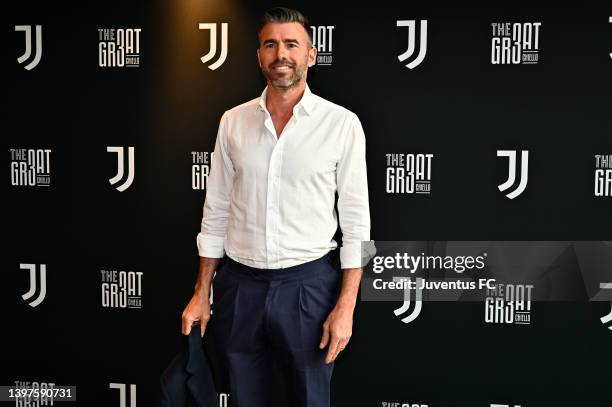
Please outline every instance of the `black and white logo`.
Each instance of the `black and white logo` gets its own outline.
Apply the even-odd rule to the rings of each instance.
[[[209,175],[212,162],[212,158],[215,153],[209,152],[203,152],[191,151],[192,161],[192,168],[191,173],[192,177],[192,181],[191,185],[193,190],[205,190],[206,188],[208,175]]]
[[[532,300],[532,293],[534,286],[527,284],[498,284],[493,288],[486,288],[487,295],[485,299],[485,322],[493,324],[512,324],[527,325],[531,324]]]
[[[609,330],[612,330],[612,308],[610,312],[610,313],[602,317],[601,316],[601,321],[604,325],[609,324],[608,327]],[[601,289],[607,289],[612,290],[612,283],[601,283],[600,286]]]
[[[422,298],[423,284],[424,278],[415,278],[414,286],[410,277],[394,277],[393,280],[404,283],[404,298],[402,306],[394,310],[394,314],[400,318],[402,322],[407,324],[413,322],[421,313],[423,302]],[[414,287],[415,293],[414,302],[411,298],[412,294],[411,295],[412,287]],[[414,305],[411,312],[403,317],[402,315],[407,313],[410,309],[413,301]]]
[[[432,169],[432,162],[435,155],[428,153],[422,154],[386,153],[386,193],[393,194],[431,194]]]
[[[202,63],[206,64],[216,56],[217,52],[217,23],[199,23],[199,30],[210,30],[210,44],[208,53],[207,53],[200,58]],[[221,50],[218,59],[213,63],[207,66],[209,69],[214,70],[218,69],[223,64],[227,57],[228,51],[228,23],[221,23]]]
[[[127,407],[128,394],[127,393],[127,384],[123,383],[109,383],[109,389],[115,389],[119,390],[119,407]],[[129,407],[137,407],[136,400],[136,384],[130,384],[129,391],[129,398],[130,402]]]
[[[415,51],[416,45],[416,34],[417,20],[397,20],[397,27],[408,27],[408,46],[407,50],[398,56],[399,62],[404,62],[412,57]],[[419,65],[423,60],[426,54],[427,48],[427,20],[420,20],[419,22],[420,26],[419,35],[420,40],[419,51],[416,58],[406,64],[406,68],[412,69]]]
[[[508,157],[509,161],[508,178],[503,184],[498,185],[499,191],[503,192],[515,186],[517,173],[517,151],[511,150],[497,150],[497,157]],[[510,199],[514,199],[524,192],[528,181],[528,164],[529,154],[528,150],[521,150],[520,179],[518,185],[513,190],[506,194],[506,197]]]
[[[107,146],[107,152],[116,153],[117,155],[117,172],[115,176],[109,179],[109,182],[111,186],[116,184],[123,179],[125,170],[124,153],[125,147],[117,146]],[[116,190],[123,192],[132,185],[135,176],[134,151],[134,147],[128,147],[127,165],[128,171],[127,178],[123,183],[116,187]]]
[[[31,58],[32,52],[32,25],[15,25],[15,32],[23,31],[25,34],[25,49],[23,54],[17,58],[18,63],[22,64]],[[34,59],[28,63],[23,67],[27,70],[31,70],[39,64],[42,54],[42,26],[39,25],[34,26],[35,30],[34,55]]]
[[[527,22],[523,23],[491,23],[492,30],[491,51],[491,64],[537,64],[539,60],[539,33],[541,22]]]
[[[136,67],[140,67],[140,38],[141,28],[98,28],[98,61],[99,67],[110,68]]]
[[[103,308],[123,308],[140,309],[142,306],[142,280],[143,272],[108,270],[101,270],[101,302]]]
[[[227,407],[229,406],[229,402],[230,394],[228,393],[218,393],[218,395],[219,407]]]
[[[311,26],[313,42],[313,47],[317,48],[317,59],[316,64],[319,66],[331,66],[333,61],[333,31],[336,26]]]
[[[50,159],[51,149],[22,149],[9,149],[11,161],[10,167],[11,177],[11,186],[39,186],[46,187],[50,186]]]
[[[595,155],[594,191],[595,197],[612,197],[612,154],[605,155]]]
[[[25,263],[20,263],[20,269],[29,271],[29,290],[21,296],[31,307],[35,307],[41,304],[46,296],[46,264],[38,264],[40,265]],[[32,300],[31,300],[35,295],[38,290],[38,295]]]

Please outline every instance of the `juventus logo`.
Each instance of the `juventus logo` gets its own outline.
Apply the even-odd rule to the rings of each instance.
[[[112,152],[117,153],[118,162],[117,165],[117,173],[114,177],[109,179],[109,184],[114,185],[122,179],[124,175],[124,147],[107,147],[107,152]],[[115,188],[122,193],[125,190],[130,187],[134,179],[134,147],[128,147],[128,174],[127,178],[123,184],[122,184]]]
[[[508,178],[504,183],[499,185],[498,189],[503,192],[515,185],[517,166],[517,152],[513,150],[497,150],[497,157],[509,157],[509,173]],[[528,180],[528,158],[529,154],[528,150],[521,150],[521,165],[520,180],[518,186],[512,191],[505,195],[510,199],[513,199],[519,196],[526,188]]]
[[[32,51],[32,26],[28,25],[21,26],[17,25],[15,27],[15,31],[21,31],[25,32],[25,49],[24,54],[17,58],[20,65],[30,58]],[[24,66],[25,70],[30,70],[37,66],[41,60],[42,50],[42,25],[36,25],[35,28],[36,37],[35,48],[35,57],[31,62]]]
[[[126,407],[127,401],[126,388],[126,384],[122,383],[109,383],[109,388],[114,389],[119,389],[119,393],[120,399],[119,407]],[[130,407],[136,407],[136,385],[131,383],[130,388]]]
[[[201,57],[201,61],[205,64],[213,58],[216,54],[217,43],[216,39],[217,35],[217,27],[216,23],[199,23],[199,29],[201,30],[205,29],[210,30],[210,45],[208,53]],[[208,69],[215,70],[221,66],[226,59],[228,51],[228,23],[221,23],[221,50],[219,58],[215,62],[208,66]]]
[[[423,278],[416,278],[416,292],[415,305],[413,311],[407,316],[401,319],[401,321],[407,324],[412,322],[419,316],[422,309],[422,289],[421,287]],[[402,280],[406,282],[406,288],[404,288],[404,301],[402,306],[394,311],[394,314],[399,317],[400,315],[405,313],[409,310],[411,302],[411,291],[408,287],[412,278],[398,277],[393,277],[394,281]]]
[[[602,317],[601,316],[601,321],[604,325],[609,323],[612,322],[612,308],[610,313]],[[601,283],[600,286],[601,289],[612,289],[612,283]],[[608,325],[608,329],[612,330],[612,325],[611,323],[609,327]]]
[[[33,297],[37,289],[37,281],[36,264],[20,264],[20,269],[25,270],[29,270],[30,280],[30,289],[21,297],[26,301]],[[39,305],[44,299],[46,295],[46,264],[39,264],[40,276],[40,289],[38,297],[34,300],[28,303],[31,307],[35,307]]]
[[[397,20],[397,27],[408,27],[408,47],[405,52],[398,56],[399,61],[403,62],[411,57],[415,51],[416,25],[416,20]],[[427,20],[420,20],[420,41],[419,52],[416,58],[405,65],[410,69],[412,69],[419,65],[423,60],[425,56],[427,47]]]

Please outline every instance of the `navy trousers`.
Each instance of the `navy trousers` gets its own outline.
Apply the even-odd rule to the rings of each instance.
[[[228,257],[213,279],[213,313],[211,318],[213,335],[229,371],[230,399],[232,407],[271,407],[273,357],[277,359],[288,377],[290,385],[289,393],[292,398],[291,407],[328,407],[330,403],[330,383],[334,364],[324,364],[328,348],[319,349],[323,324],[337,302],[341,281],[341,274],[332,266],[329,252],[321,258],[295,266],[282,269],[259,269],[244,265]]]

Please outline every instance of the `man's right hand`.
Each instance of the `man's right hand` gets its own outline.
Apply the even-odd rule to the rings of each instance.
[[[194,324],[200,322],[201,337],[203,337],[206,329],[207,324],[210,319],[211,314],[210,293],[213,274],[219,263],[220,259],[214,258],[200,257],[199,274],[195,286],[195,291],[190,301],[182,313],[182,334],[189,335]]]
[[[185,335],[189,335],[195,323],[199,322],[202,338],[204,335],[207,324],[210,319],[211,309],[209,295],[203,289],[195,292],[182,314],[182,333]]]

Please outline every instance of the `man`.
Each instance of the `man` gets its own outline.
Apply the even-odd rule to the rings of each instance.
[[[329,406],[331,377],[334,361],[351,338],[353,314],[362,273],[361,242],[369,240],[370,226],[365,153],[365,136],[359,120],[355,114],[312,93],[306,83],[307,69],[315,64],[317,52],[313,45],[307,20],[299,11],[274,7],[264,14],[259,31],[258,63],[268,82],[262,96],[225,112],[220,123],[204,206],[201,232],[197,236],[200,268],[194,295],[182,314],[182,332],[187,335],[196,321],[200,322],[201,336],[211,320],[213,334],[228,365],[233,406],[270,407],[272,357],[278,358],[287,372],[291,385],[292,406]],[[333,237],[339,223],[334,207],[336,191],[343,245],[340,249],[342,276],[331,266],[329,252],[338,246]],[[212,276],[225,253],[227,258],[213,280],[214,312],[211,319],[209,298]]]

